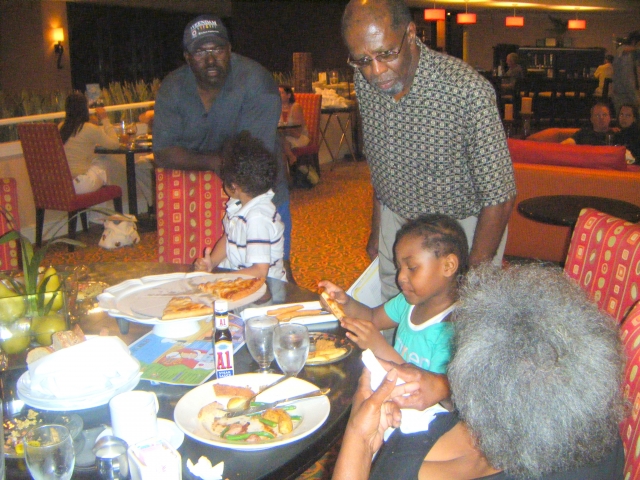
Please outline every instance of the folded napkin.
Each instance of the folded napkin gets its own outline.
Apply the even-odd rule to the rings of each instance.
[[[405,434],[428,431],[430,423],[434,419],[436,414],[449,411],[437,404],[422,411],[408,408],[401,409],[402,416],[400,429]],[[362,357],[363,362],[371,373],[371,386],[372,390],[376,390],[381,384],[387,373],[370,350],[368,349],[363,352]],[[387,439],[394,429],[389,427],[385,433],[384,438]],[[406,382],[398,377],[395,385],[400,385]]]
[[[99,336],[87,338],[85,342],[60,350],[48,355],[29,365],[29,386],[32,394],[44,396],[53,396],[59,398],[76,398],[91,395],[120,387],[132,378],[140,369],[140,364],[130,353],[126,344],[119,337]]]
[[[316,310],[323,309],[319,301],[314,301],[312,302],[301,302],[289,304],[271,305],[266,307],[248,308],[242,311],[241,316],[244,320],[254,317],[267,315],[267,312],[273,310],[295,305],[300,305],[304,307],[299,312],[306,310]],[[305,325],[320,323],[337,321],[337,318],[332,314],[328,313],[324,313],[320,315],[316,315],[295,317],[290,320],[290,323]]]
[[[207,457],[201,456],[195,466],[191,460],[192,459],[187,459],[187,466],[192,474],[204,480],[221,480],[224,469],[224,462],[219,462],[216,466],[212,466],[211,461]]]
[[[337,94],[337,92],[333,89],[329,89],[315,88],[315,93],[321,95],[322,95],[322,108],[332,107],[345,108],[349,106],[349,104],[345,98]]]

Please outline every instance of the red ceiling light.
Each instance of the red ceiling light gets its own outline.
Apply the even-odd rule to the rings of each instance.
[[[468,1],[465,1],[465,13],[461,13],[457,14],[457,16],[456,20],[458,24],[467,25],[472,24],[476,24],[477,20],[477,18],[476,14],[469,14],[468,11]]]
[[[477,15],[473,13],[459,13],[461,14],[457,14],[457,23],[460,24],[464,25],[469,24],[476,24],[477,22]]]
[[[440,21],[445,20],[446,13],[445,9],[437,9],[436,10],[435,5],[433,9],[425,9],[424,12],[424,20],[427,21]]]
[[[516,16],[515,5],[514,7],[514,15],[509,17],[506,17],[505,22],[506,27],[523,27],[524,25],[524,17],[520,16]]]
[[[586,20],[582,20],[576,19],[574,20],[570,20],[569,19],[567,28],[570,30],[585,30],[586,28]]]

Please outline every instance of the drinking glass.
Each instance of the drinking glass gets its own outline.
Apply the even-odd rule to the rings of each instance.
[[[27,433],[23,440],[26,463],[30,473],[35,480],[67,480],[71,478],[75,463],[75,458],[72,438],[67,427],[51,424],[34,428]]]
[[[259,365],[258,373],[266,373],[270,372],[269,367],[274,358],[274,348],[273,344],[274,336],[274,330],[278,324],[277,318],[269,316],[261,316],[248,319],[245,323],[245,338],[247,346],[252,357]]]
[[[281,324],[275,327],[273,335],[274,351],[276,360],[282,371],[287,375],[294,376],[298,374],[303,367],[308,357],[309,345],[309,337],[307,328],[303,325],[291,324]]]

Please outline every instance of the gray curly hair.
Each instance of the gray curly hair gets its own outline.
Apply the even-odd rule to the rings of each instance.
[[[472,271],[461,291],[461,300],[456,312],[454,356],[447,370],[455,404],[489,463],[516,478],[537,477],[553,472],[572,469],[582,465],[596,463],[611,451],[619,435],[618,426],[625,410],[621,392],[624,357],[615,323],[586,298],[585,294],[556,267],[529,265],[500,270],[487,266]]]

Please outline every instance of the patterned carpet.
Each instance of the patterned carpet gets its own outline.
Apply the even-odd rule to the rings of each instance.
[[[292,267],[295,280],[302,287],[315,291],[319,280],[328,279],[346,289],[354,282],[369,263],[365,248],[370,225],[372,189],[369,180],[369,172],[365,162],[344,162],[323,169],[320,183],[311,190],[296,189],[291,192],[291,207],[293,224],[292,245]],[[141,242],[137,245],[112,251],[105,250],[97,246],[103,228],[95,226],[87,233],[78,236],[87,246],[69,254],[65,245],[53,245],[47,254],[45,263],[56,265],[117,261],[157,261],[157,237],[155,232],[140,232]],[[334,447],[319,461],[298,478],[306,480],[330,479],[338,448]]]

